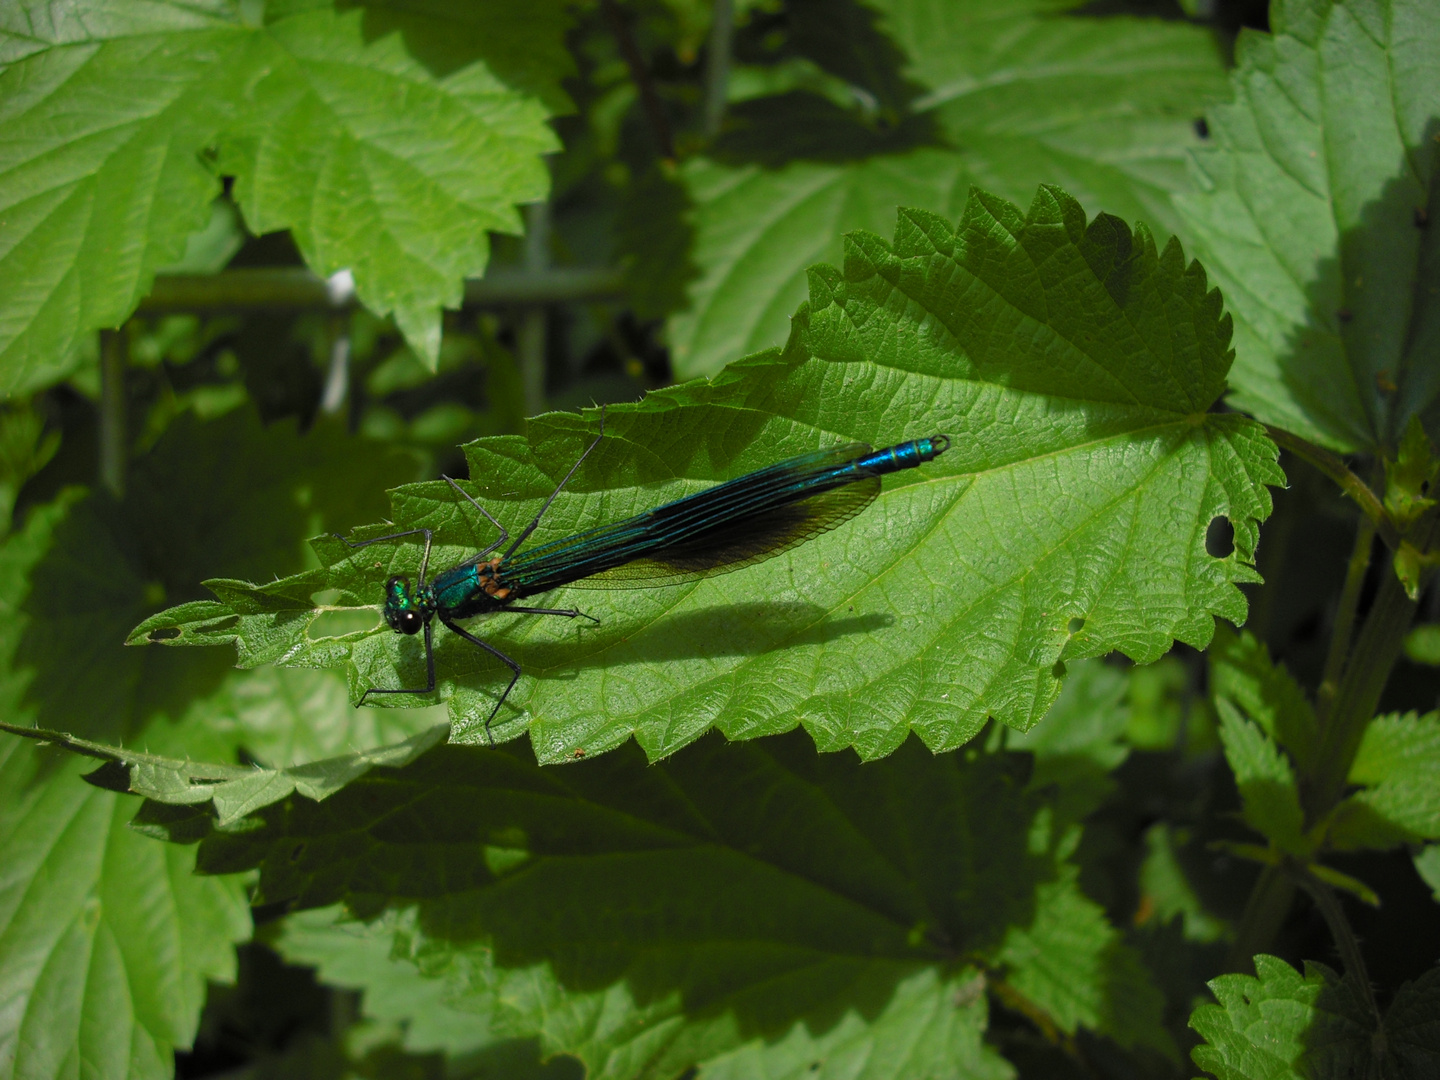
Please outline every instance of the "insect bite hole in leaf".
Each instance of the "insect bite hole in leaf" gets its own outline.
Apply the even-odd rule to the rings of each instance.
[[[1224,516],[1217,516],[1211,520],[1206,530],[1205,547],[1208,555],[1218,559],[1228,558],[1234,552],[1234,528],[1232,522]]]
[[[151,642],[160,642],[174,639],[180,637],[182,632],[178,627],[162,627],[151,631],[147,636],[147,640]]]
[[[376,609],[372,607],[340,608],[318,611],[306,629],[306,637],[312,641],[329,638],[337,638],[374,629],[382,625]]]

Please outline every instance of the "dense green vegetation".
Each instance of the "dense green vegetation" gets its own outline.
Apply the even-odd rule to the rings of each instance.
[[[12,3],[0,30],[0,1076],[728,1077],[1432,1077],[1440,1072],[1440,587],[1435,587],[1440,369],[1440,8],[1430,0],[1275,0],[1271,5],[1051,0],[663,0],[187,3]],[[468,624],[525,669],[484,737],[507,668],[449,631],[437,628],[435,694],[356,701],[367,688],[424,684],[423,639],[396,635],[379,618],[384,581],[419,568],[418,536],[356,550],[338,540],[429,528],[441,570],[489,544],[495,531],[439,477],[450,475],[513,531],[528,522],[599,430],[606,434],[543,516],[535,543],[608,522],[807,450],[949,435],[944,456],[888,478],[876,503],[835,530],[739,572],[658,588],[545,594],[596,615],[598,626],[501,612]]]

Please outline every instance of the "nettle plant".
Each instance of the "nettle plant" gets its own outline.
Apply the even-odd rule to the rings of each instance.
[[[1416,1077],[1440,1074],[1440,634],[1435,587],[1440,366],[1440,7],[1429,0],[1275,0],[1266,30],[1241,33],[1228,76],[1217,30],[1144,12],[1082,16],[1056,0],[582,4],[26,5],[0,27],[2,493],[15,521],[0,547],[0,729],[0,806],[0,1075],[167,1075],[247,1066],[336,1076],[857,1077],[1091,1076]],[[654,588],[546,594],[599,623],[500,613],[466,624],[525,670],[486,732],[507,668],[437,623],[434,694],[359,698],[368,690],[425,684],[423,638],[396,634],[378,615],[388,578],[419,572],[419,535],[357,549],[344,541],[428,528],[432,575],[489,546],[497,533],[440,471],[516,534],[596,436],[603,399],[605,435],[554,499],[531,542],[561,539],[810,450],[947,435],[945,455],[887,478],[875,504],[834,530],[738,572]],[[332,282],[330,315],[285,313],[283,291],[320,288],[287,257]],[[495,264],[489,279],[510,310],[444,315]],[[597,293],[550,261],[622,266]],[[645,333],[668,346],[674,384],[644,367]],[[601,354],[616,367],[608,381],[575,374]],[[100,483],[78,487],[99,447]]]

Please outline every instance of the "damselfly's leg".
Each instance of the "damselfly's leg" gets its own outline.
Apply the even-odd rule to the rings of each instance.
[[[523,607],[508,606],[502,610],[507,612],[564,616],[570,618],[583,617],[599,625],[600,619],[575,609],[550,609]]]
[[[602,406],[599,423],[599,429],[595,438],[550,495],[532,520],[503,554],[503,558],[509,558],[527,538],[531,535],[550,506],[579,468],[583,462],[603,438],[604,420],[604,410]]]
[[[337,533],[331,535],[353,549],[363,548],[373,544],[401,538],[412,535],[422,534],[425,538],[425,544],[419,574],[419,585],[424,585],[426,580],[428,560],[432,544],[432,530],[425,528],[418,528],[356,542],[351,541]]]
[[[491,728],[492,721],[520,677],[521,669],[518,663],[499,650],[450,621],[442,620],[448,629],[491,654],[508,666],[512,672],[512,677],[485,721],[484,729],[491,746],[495,745]],[[428,634],[429,625],[426,629]]]
[[[423,634],[427,671],[427,685],[420,688],[369,688],[356,704],[357,708],[364,704],[366,698],[373,694],[422,694],[434,692],[436,685],[436,677],[433,646],[432,624],[427,621],[424,626]]]
[[[447,475],[442,474],[442,478],[460,495],[473,505],[490,523],[496,527],[500,534],[497,540],[483,550],[470,558],[467,562],[478,563],[488,554],[503,544],[508,538],[509,534],[507,529],[476,500],[462,489],[454,480]]]

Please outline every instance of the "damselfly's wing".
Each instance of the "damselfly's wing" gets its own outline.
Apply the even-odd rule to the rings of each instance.
[[[654,554],[573,582],[573,587],[603,589],[660,587],[730,572],[764,561],[834,528],[858,514],[876,498],[881,488],[880,477],[868,478],[714,528],[692,542],[676,544]]]
[[[850,466],[872,449],[866,444],[854,443],[795,457],[625,520],[522,552],[506,561],[502,574],[525,595],[568,584],[589,588],[659,587],[735,570],[768,559],[836,526],[861,511],[880,491],[879,477],[857,475]]]

